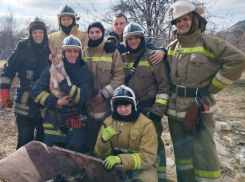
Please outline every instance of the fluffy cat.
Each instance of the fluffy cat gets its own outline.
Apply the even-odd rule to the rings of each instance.
[[[69,77],[66,72],[64,68],[64,64],[62,59],[61,57],[57,57],[53,59],[52,64],[50,70],[50,84],[49,86],[51,94],[58,98],[63,97],[61,96],[67,95],[62,90],[60,86],[57,81],[56,77],[56,73],[58,72],[62,74],[66,80],[68,85],[71,86],[71,83]]]

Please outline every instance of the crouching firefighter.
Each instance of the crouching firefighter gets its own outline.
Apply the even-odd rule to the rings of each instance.
[[[34,100],[39,104],[47,108],[47,113],[43,123],[44,129],[44,143],[49,146],[53,146],[54,145],[78,152],[82,153],[86,153],[88,149],[86,141],[86,134],[84,118],[80,113],[86,101],[90,97],[90,93],[92,93],[93,87],[93,77],[91,73],[80,66],[85,64],[81,57],[81,53],[82,47],[81,43],[79,39],[73,36],[68,36],[70,37],[65,38],[62,44],[61,51],[65,69],[69,77],[71,82],[71,86],[70,87],[64,78],[64,76],[59,73],[56,74],[57,81],[62,89],[66,95],[62,97],[57,98],[50,93],[51,86],[49,89],[50,79],[50,66],[47,67],[41,74],[40,78],[33,87],[31,95]]]
[[[158,145],[156,129],[152,121],[138,111],[137,108],[136,99],[133,90],[126,86],[122,85],[115,90],[112,97],[111,101],[112,115],[107,118],[102,125],[99,133],[97,139],[94,152],[97,157],[104,158],[103,165],[107,170],[111,170],[116,164],[121,164],[126,172],[129,179],[133,180],[149,182],[158,182],[157,169],[155,164],[157,160],[157,149]]]
[[[30,95],[31,90],[35,81],[40,77],[40,74],[45,68],[48,64],[47,64],[49,53],[46,24],[44,22],[41,18],[36,17],[28,24],[28,37],[22,39],[17,42],[17,46],[12,53],[4,66],[3,70],[1,74],[1,103],[3,107],[8,108],[12,107],[13,103],[12,99],[9,91],[16,73],[20,81],[16,91],[15,103],[14,108],[14,112],[16,116],[16,122],[18,129],[18,134],[17,145],[16,149],[18,149],[32,140],[36,140],[42,142],[44,136],[42,123],[43,119],[41,118],[40,109],[36,103],[33,100]]]

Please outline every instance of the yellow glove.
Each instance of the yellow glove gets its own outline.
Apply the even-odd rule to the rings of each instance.
[[[107,170],[111,170],[115,165],[120,164],[121,164],[121,158],[118,156],[108,156],[110,157],[106,157],[103,162],[103,167]]]
[[[112,137],[121,133],[122,132],[116,132],[112,127],[112,126],[105,127],[107,126],[103,123],[102,126],[102,133],[101,137],[103,142],[108,142]]]

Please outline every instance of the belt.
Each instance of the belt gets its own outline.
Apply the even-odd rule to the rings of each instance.
[[[54,112],[50,110],[48,110],[48,115],[52,117],[53,118],[57,119],[59,122],[59,124],[64,124],[68,118],[72,117],[73,116],[79,115],[79,112],[72,112],[63,114]]]
[[[207,91],[207,87],[199,88],[188,88],[184,86],[180,85],[173,85],[172,83],[171,88],[171,92],[175,93],[177,96],[182,97],[195,98],[197,96],[197,92],[199,92],[203,95],[201,96],[206,96],[210,94],[208,90]]]

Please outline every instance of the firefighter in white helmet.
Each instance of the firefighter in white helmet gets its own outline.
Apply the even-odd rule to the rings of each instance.
[[[137,110],[137,103],[136,99],[135,94],[132,89],[124,85],[123,85],[115,89],[111,101],[112,115],[107,118],[104,122],[101,128],[99,133],[94,151],[97,157],[104,158],[103,166],[108,170],[111,170],[116,164],[121,164],[128,175],[128,178],[133,181],[158,182],[157,173],[157,169],[155,164],[157,159],[157,134],[153,122]]]
[[[82,46],[80,41],[77,37],[70,35],[64,39],[61,47],[62,53],[62,58],[66,72],[70,79],[72,85],[69,85],[63,75],[58,72],[56,74],[56,79],[65,95],[58,98],[50,93],[51,88],[50,83],[50,66],[47,67],[41,74],[40,78],[35,83],[32,90],[31,95],[35,102],[47,108],[47,113],[43,123],[44,131],[44,143],[50,147],[54,145],[85,154],[89,150],[88,148],[87,141],[85,117],[81,117],[85,114],[83,113],[85,101],[90,97],[93,87],[93,76],[91,73],[81,66],[85,64],[82,58]]]
[[[165,16],[165,21],[171,25],[175,25],[177,29],[175,33],[177,38],[168,45],[168,61],[170,72],[170,76],[172,84],[167,113],[171,137],[173,142],[176,163],[177,177],[179,182],[192,182],[196,181],[201,182],[216,182],[220,181],[220,167],[213,136],[215,128],[213,114],[215,110],[215,101],[213,95],[217,93],[232,83],[240,77],[245,68],[245,55],[240,51],[225,41],[213,36],[206,35],[202,33],[205,29],[207,21],[201,15],[204,9],[196,7],[193,3],[185,1],[178,1],[170,7]]]

